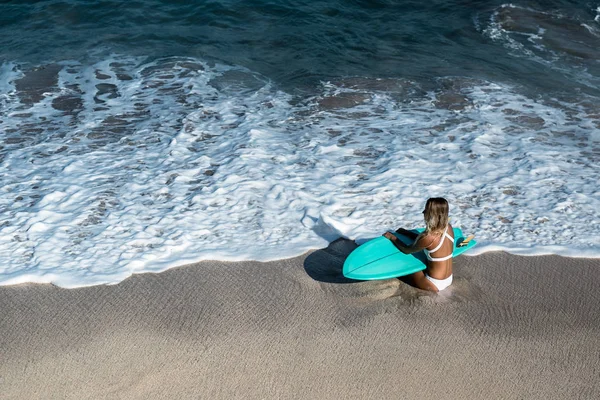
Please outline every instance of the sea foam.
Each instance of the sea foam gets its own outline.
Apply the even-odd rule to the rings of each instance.
[[[240,67],[215,64],[196,59],[172,58],[148,62],[130,57],[116,56],[91,66],[71,61],[32,69],[5,63],[0,70],[0,127],[3,139],[1,157],[0,284],[49,281],[64,288],[118,282],[137,272],[154,272],[201,260],[270,260],[295,256],[320,247],[341,236],[362,242],[392,228],[421,226],[424,201],[431,196],[444,196],[450,201],[452,224],[476,235],[479,243],[473,253],[503,249],[518,254],[555,254],[600,257],[600,236],[585,234],[600,223],[598,116],[595,99],[532,99],[520,94],[518,88],[491,82],[444,76],[425,89],[418,81],[350,78],[320,84],[311,95],[300,96],[282,91],[264,77]]]

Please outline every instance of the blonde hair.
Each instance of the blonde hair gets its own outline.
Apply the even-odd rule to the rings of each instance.
[[[433,233],[441,233],[446,229],[449,219],[449,206],[447,200],[443,198],[429,198],[426,203],[424,213],[424,217],[426,225],[426,232]]]

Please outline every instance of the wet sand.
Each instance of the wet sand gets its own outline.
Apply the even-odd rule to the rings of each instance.
[[[136,275],[116,285],[65,290],[51,285],[30,284],[0,287],[0,396],[4,399],[64,398],[71,399],[198,399],[370,399],[393,398],[432,399],[600,399],[600,259],[565,258],[556,256],[524,257],[497,252],[474,257],[462,256],[455,260],[455,283],[439,295],[419,291],[396,279],[366,282],[347,281],[341,274],[342,261],[356,245],[340,239],[326,248],[296,258],[266,263],[250,262],[238,263],[204,262],[155,274]]]

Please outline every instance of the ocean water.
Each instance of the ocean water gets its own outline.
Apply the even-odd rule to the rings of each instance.
[[[134,273],[156,271],[200,260],[273,260],[298,255],[343,236],[361,242],[392,228],[422,226],[422,207],[429,196],[445,196],[450,202],[452,223],[477,236],[479,244],[471,254],[500,249],[514,253],[600,257],[600,76],[600,1],[584,1],[307,1],[53,1],[4,1],[0,3],[0,284],[49,281],[64,288],[118,282]]]

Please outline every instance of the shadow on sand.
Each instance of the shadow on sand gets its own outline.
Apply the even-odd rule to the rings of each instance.
[[[350,283],[361,282],[344,277],[342,272],[344,261],[352,251],[359,246],[354,241],[346,239],[340,238],[329,244],[327,248],[316,251],[312,253],[305,259],[304,266],[305,270],[310,277],[317,281],[331,283]]]

